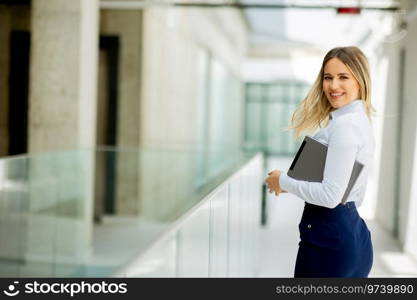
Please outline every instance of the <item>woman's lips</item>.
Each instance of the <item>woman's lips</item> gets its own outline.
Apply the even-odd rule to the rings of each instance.
[[[330,96],[331,98],[336,100],[343,96],[344,96],[345,93],[330,93]]]

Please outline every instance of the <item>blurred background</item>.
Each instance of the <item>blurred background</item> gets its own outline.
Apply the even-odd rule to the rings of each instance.
[[[299,238],[297,225],[305,202],[290,194],[275,197],[267,194],[263,182],[269,170],[287,170],[300,143],[287,128],[292,114],[317,76],[324,56],[330,49],[339,46],[358,46],[367,56],[371,67],[372,102],[376,110],[373,125],[377,145],[365,200],[359,210],[372,232],[375,257],[371,277],[417,277],[417,100],[417,55],[417,0],[166,0],[160,1],[119,0],[0,0],[0,239],[0,277],[292,277]]]

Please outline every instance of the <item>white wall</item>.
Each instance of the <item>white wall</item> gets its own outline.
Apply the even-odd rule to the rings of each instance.
[[[376,123],[377,133],[377,141],[376,154],[374,162],[375,165],[373,175],[374,200],[373,207],[376,218],[382,226],[391,232],[395,232],[396,196],[396,176],[397,156],[398,146],[397,141],[399,126],[399,91],[398,87],[399,81],[399,44],[385,44],[380,59],[380,65],[378,71],[380,79],[379,84],[375,86],[375,99],[377,111]],[[392,174],[392,176],[387,176],[387,174]]]
[[[380,94],[381,98],[377,100],[382,102],[378,123],[381,130],[379,136],[376,159],[378,166],[377,178],[375,181],[376,187],[375,218],[389,231],[398,235],[398,239],[405,250],[417,258],[417,240],[415,236],[417,214],[415,210],[417,199],[416,190],[417,180],[416,176],[417,170],[416,164],[417,158],[416,134],[417,130],[417,87],[415,80],[417,73],[417,58],[414,54],[417,50],[417,42],[414,38],[417,34],[417,18],[409,20],[407,29],[408,33],[405,37],[394,42],[388,42],[396,39],[387,38],[385,43],[381,44],[378,64],[379,70],[378,76],[382,78],[377,88],[385,91]],[[405,58],[404,81],[401,86],[400,77],[400,52],[403,47],[405,51]],[[414,8],[409,6],[410,2],[402,2],[407,5],[407,14]],[[403,97],[403,103],[399,102],[401,93]],[[393,33],[398,32],[399,28],[393,28]]]
[[[417,130],[417,86],[415,80],[417,73],[417,58],[414,53],[417,53],[417,40],[414,38],[417,34],[417,18],[414,18],[408,25],[408,34],[404,41],[404,45],[406,53],[405,64],[405,68],[404,97],[402,122],[402,143],[400,179],[400,209],[399,214],[400,228],[400,241],[405,244],[406,230],[409,222],[417,217],[417,213],[410,210],[411,206],[411,202],[417,202],[416,194],[412,194],[412,189],[417,185],[417,181],[415,177],[415,160],[417,160],[416,134]],[[417,249],[415,249],[414,256],[417,257]]]

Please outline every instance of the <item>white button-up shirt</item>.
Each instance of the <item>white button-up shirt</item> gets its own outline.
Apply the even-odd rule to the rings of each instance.
[[[372,125],[366,113],[363,100],[355,100],[350,103],[331,112],[330,111],[331,119],[327,126],[319,130],[313,137],[315,139],[323,143],[328,145],[326,160],[322,182],[311,182],[293,179],[283,172],[280,177],[279,182],[282,189],[296,195],[305,201],[309,203],[330,208],[334,208],[340,203],[348,184],[355,160],[360,162],[365,165],[360,174],[347,199],[347,202],[355,200],[358,207],[363,200],[367,184],[368,174],[372,164],[375,144]]]

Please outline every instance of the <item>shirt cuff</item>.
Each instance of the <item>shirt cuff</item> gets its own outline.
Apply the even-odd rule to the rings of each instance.
[[[291,193],[291,180],[293,180],[293,179],[289,177],[286,173],[281,173],[279,179],[279,184],[282,190],[284,190],[290,193]]]

